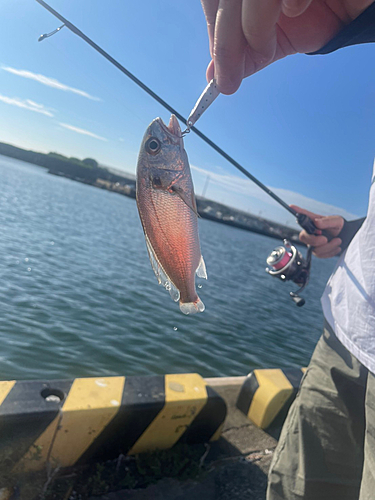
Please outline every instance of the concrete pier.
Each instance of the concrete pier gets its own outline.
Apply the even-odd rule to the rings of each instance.
[[[224,426],[221,438],[216,442],[210,444],[200,459],[207,472],[203,474],[201,478],[182,481],[176,479],[166,478],[144,489],[124,490],[107,494],[100,497],[93,497],[89,500],[190,500],[194,499],[215,500],[264,500],[267,481],[267,474],[274,450],[277,442],[275,438],[253,425],[235,406],[240,389],[245,377],[229,377],[227,378],[214,378],[206,379],[207,383],[224,398],[228,406],[228,413]]]

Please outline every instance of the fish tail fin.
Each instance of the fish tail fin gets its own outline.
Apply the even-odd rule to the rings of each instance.
[[[183,313],[187,315],[194,314],[200,312],[204,312],[205,308],[204,304],[199,297],[196,298],[198,299],[193,302],[182,302],[180,299],[179,305],[180,309]]]

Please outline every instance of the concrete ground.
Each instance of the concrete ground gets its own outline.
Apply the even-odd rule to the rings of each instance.
[[[228,408],[228,413],[221,437],[218,441],[210,444],[201,460],[204,464],[207,471],[199,480],[193,480],[179,481],[175,479],[166,478],[144,489],[126,490],[107,494],[100,497],[93,497],[89,500],[200,500],[264,500],[267,481],[267,474],[277,441],[273,437],[254,426],[235,406],[236,400],[244,377],[208,379],[207,383],[213,387],[226,401]]]

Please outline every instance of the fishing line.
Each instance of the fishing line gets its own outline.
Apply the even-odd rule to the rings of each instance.
[[[63,22],[62,26],[52,32],[40,36],[38,41],[42,41],[61,30],[64,26],[81,38],[116,67],[124,74],[151,96],[160,104],[184,123],[187,123],[187,119],[171,106],[163,99],[140,80],[105,51],[75,26],[42,0],[35,0],[58,19]],[[284,208],[296,217],[297,223],[310,234],[314,234],[316,230],[314,223],[308,216],[298,213],[241,165],[215,143],[199,130],[195,126],[191,126],[191,130],[236,168],[240,171]]]

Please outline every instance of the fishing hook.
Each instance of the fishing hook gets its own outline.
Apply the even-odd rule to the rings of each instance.
[[[187,123],[187,128],[181,133],[181,137],[183,137],[190,133],[191,131],[191,124]]]
[[[47,34],[43,34],[38,38],[38,42],[40,42],[44,40],[44,39],[49,37],[60,31],[65,25],[64,23],[63,25],[59,27],[51,32]]]

